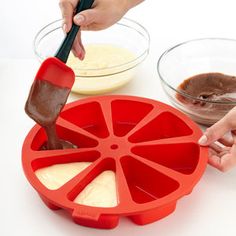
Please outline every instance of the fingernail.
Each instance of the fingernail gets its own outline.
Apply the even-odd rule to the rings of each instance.
[[[81,58],[79,59],[84,60],[85,56],[85,53],[82,52],[81,54]]]
[[[63,24],[62,30],[63,28],[64,33],[67,33],[67,28],[66,24]]]
[[[75,16],[75,20],[77,24],[79,24],[83,23],[83,22],[85,19],[83,15],[78,14],[78,15]]]
[[[79,53],[78,56],[79,59],[82,60],[81,57],[82,59],[81,53]]]
[[[201,145],[205,145],[207,142],[207,137],[208,136],[204,135],[199,139],[198,143]]]
[[[75,55],[77,58],[81,59],[81,53],[79,52],[80,53],[76,52]]]

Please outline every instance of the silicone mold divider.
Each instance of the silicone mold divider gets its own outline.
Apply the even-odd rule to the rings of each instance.
[[[47,141],[43,129],[37,125],[30,131],[25,140],[22,151],[22,161],[25,174],[30,183],[34,187],[48,207],[54,210],[62,208],[71,213],[73,219],[76,223],[90,227],[105,228],[112,228],[116,226],[121,216],[127,216],[134,222],[141,225],[153,222],[166,216],[174,211],[178,199],[185,195],[190,193],[195,185],[200,179],[206,167],[208,152],[207,148],[198,146],[197,141],[201,135],[201,131],[196,124],[178,110],[160,102],[144,98],[125,96],[103,96],[80,100],[66,105],[57,121],[57,130],[60,137],[77,145],[78,149],[56,150],[40,150],[41,146]],[[107,170],[113,170],[116,175],[116,180],[118,203],[116,207],[95,207],[77,204],[73,202],[76,197],[89,183],[101,173]],[[48,190],[35,175],[35,171],[41,168],[57,164],[76,162],[93,162],[87,168],[56,190]]]

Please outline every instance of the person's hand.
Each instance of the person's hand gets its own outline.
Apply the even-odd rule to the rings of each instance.
[[[209,128],[208,128],[204,134],[199,140],[199,144],[203,146],[209,146],[210,150],[208,163],[219,170],[225,172],[232,168],[236,165],[236,107],[235,107],[219,121]]]
[[[79,0],[60,0],[59,4],[61,9],[63,21],[63,30],[67,33],[71,29],[72,25],[72,19],[76,25],[80,25],[81,30],[99,30],[104,29],[112,25],[122,18],[125,13],[131,8],[143,1],[141,0],[95,0],[91,9],[85,10],[74,16],[74,10],[78,4]],[[75,39],[72,50],[75,56],[82,60],[85,55],[85,51],[83,45],[81,41],[81,35],[80,30]]]

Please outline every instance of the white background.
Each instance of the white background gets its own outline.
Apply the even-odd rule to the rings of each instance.
[[[182,0],[175,1],[171,0],[146,0],[145,2],[130,11],[127,16],[138,21],[146,27],[151,35],[152,43],[152,53],[158,57],[160,53],[167,48],[175,44],[189,39],[205,37],[223,37],[236,38],[235,0],[198,0],[196,1]],[[33,37],[39,29],[51,21],[60,18],[60,11],[58,5],[58,0],[40,0],[36,1],[28,0],[0,0],[0,57],[28,58],[33,56],[32,49],[32,45]]]
[[[60,17],[60,13],[57,0],[46,0],[34,1],[30,0],[12,1],[0,0],[0,80],[1,84],[0,103],[1,107],[0,118],[0,134],[1,150],[0,181],[1,185],[0,204],[0,236],[14,236],[18,235],[35,236],[54,235],[58,236],[97,235],[149,235],[172,236],[217,235],[236,236],[236,169],[228,173],[223,174],[210,167],[208,167],[202,179],[190,195],[180,200],[174,213],[168,217],[152,224],[140,227],[125,219],[121,219],[119,226],[115,230],[108,231],[82,227],[75,224],[61,212],[52,212],[44,206],[34,190],[27,182],[21,167],[21,148],[23,139],[34,123],[23,113],[23,107],[30,85],[39,65],[33,55],[32,42],[37,31],[46,24]],[[146,0],[143,4],[130,11],[127,16],[138,21],[147,28],[151,36],[151,42],[150,55],[142,66],[140,74],[127,86],[115,92],[117,94],[128,94],[148,97],[169,103],[161,88],[156,72],[156,62],[161,53],[168,48],[180,42],[195,38],[210,37],[217,37],[236,38],[235,0],[200,0],[196,1],[184,0],[175,1],[171,0]],[[74,96],[70,100],[78,99],[82,96]]]

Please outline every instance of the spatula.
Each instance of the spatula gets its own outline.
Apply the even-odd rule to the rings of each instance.
[[[41,65],[36,75],[33,83],[25,106],[25,110],[28,115],[39,124],[44,127],[48,137],[47,149],[60,149],[64,146],[69,146],[63,141],[62,143],[57,137],[55,126],[56,119],[64,106],[66,102],[74,82],[75,76],[73,70],[65,64],[67,60],[75,38],[77,33],[78,33],[79,27],[73,23],[71,30],[69,31],[57,52],[55,57],[51,57],[45,60]],[[76,14],[84,10],[91,8],[94,1],[92,0],[80,0],[76,9]]]

